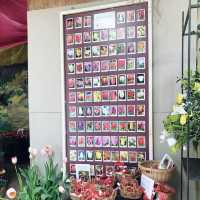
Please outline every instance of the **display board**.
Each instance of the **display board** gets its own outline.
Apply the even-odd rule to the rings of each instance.
[[[149,8],[148,2],[143,2],[102,9],[98,9],[68,14],[63,14],[62,18],[63,22],[64,68],[65,106],[65,113],[66,155],[68,159],[70,173],[76,173],[76,164],[91,164],[91,174],[99,175],[112,173],[114,162],[121,161],[125,163],[135,165],[140,161],[148,159],[152,153],[151,144],[152,135],[151,130],[151,82],[150,50]]]

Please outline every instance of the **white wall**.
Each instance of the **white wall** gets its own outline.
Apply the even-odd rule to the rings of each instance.
[[[51,144],[56,151],[56,160],[62,165],[62,159],[61,111],[61,71],[60,38],[59,15],[61,11],[69,9],[67,6],[62,8],[41,10],[35,11],[29,11],[28,16],[29,64],[29,96],[30,118],[30,135],[31,145],[38,148],[45,144]],[[160,159],[165,152],[170,152],[166,144],[160,144],[159,137],[162,128],[162,121],[172,108],[177,90],[176,81],[178,75],[180,75],[181,65],[181,11],[187,9],[188,0],[153,0],[153,107],[154,129],[154,151],[155,159]],[[179,186],[179,168],[177,174],[172,184]],[[180,164],[180,155],[172,155],[178,167]],[[193,195],[192,200],[200,199]],[[192,185],[192,192],[196,186]],[[102,4],[102,0],[97,3]]]

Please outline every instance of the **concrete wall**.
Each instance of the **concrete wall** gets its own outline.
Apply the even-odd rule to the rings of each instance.
[[[45,144],[51,144],[56,151],[56,160],[62,165],[62,158],[61,111],[61,70],[60,40],[59,13],[70,8],[65,7],[61,8],[33,11],[29,11],[28,16],[29,59],[29,96],[30,118],[30,133],[31,145],[38,148]],[[186,11],[188,0],[153,0],[153,99],[154,151],[155,159],[160,159],[165,152],[170,152],[166,144],[160,144],[159,137],[162,127],[162,120],[171,110],[175,97],[178,88],[176,84],[177,75],[180,75],[181,63],[181,11]],[[179,189],[180,154],[177,155],[172,155],[178,167],[177,175],[174,179],[173,184]],[[191,185],[192,192],[196,189],[196,185]],[[194,195],[191,199],[200,199]],[[102,4],[101,0],[98,4]]]

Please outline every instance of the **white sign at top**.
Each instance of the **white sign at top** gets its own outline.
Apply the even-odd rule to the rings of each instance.
[[[97,29],[104,29],[115,28],[115,13],[114,11],[112,12],[107,12],[96,14],[94,14],[94,27],[95,31]]]

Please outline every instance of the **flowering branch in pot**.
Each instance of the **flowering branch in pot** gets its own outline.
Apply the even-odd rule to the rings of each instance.
[[[178,94],[176,98],[176,103],[173,107],[173,112],[168,115],[163,122],[164,127],[164,131],[162,133],[160,137],[161,141],[166,140],[172,151],[175,152],[183,147],[185,148],[187,141],[187,137],[189,137],[190,143],[191,141],[196,152],[200,144],[200,73],[196,71],[195,72],[191,72],[192,76],[191,77],[191,82],[189,87],[187,78],[177,80],[180,81],[184,92],[184,94]],[[190,132],[188,136],[188,122],[190,126]],[[189,95],[186,95],[189,89],[190,93]]]

